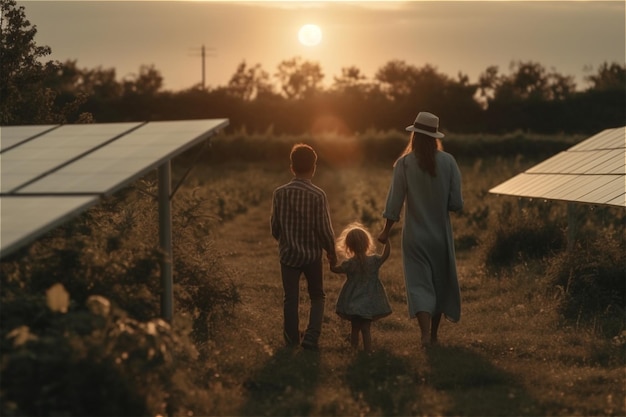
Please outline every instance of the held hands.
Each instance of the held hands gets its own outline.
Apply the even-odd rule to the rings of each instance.
[[[331,268],[337,265],[337,257],[335,253],[327,253],[327,258]]]
[[[385,244],[387,244],[389,239],[389,235],[388,231],[384,230],[380,232],[377,239],[380,243]]]
[[[327,253],[327,259],[328,259],[331,272],[337,273],[341,273],[342,272],[340,268],[338,267],[337,262],[337,258],[336,254],[333,254]]]

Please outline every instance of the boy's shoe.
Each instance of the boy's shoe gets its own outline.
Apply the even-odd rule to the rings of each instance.
[[[300,340],[292,340],[286,332],[283,333],[283,334],[286,345],[288,347],[296,348],[297,347],[300,345]]]
[[[312,341],[309,339],[305,338],[302,342],[301,345],[303,349],[308,350],[315,351],[319,351],[319,346],[317,342]]]

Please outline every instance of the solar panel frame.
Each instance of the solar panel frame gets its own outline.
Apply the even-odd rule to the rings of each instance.
[[[0,154],[10,149],[20,145],[60,126],[61,125],[29,125],[27,126],[0,126]]]
[[[574,151],[596,149],[617,149],[626,147],[626,127],[620,127],[622,128],[607,129],[569,148],[569,151]]]
[[[202,119],[193,120],[52,126],[32,126],[2,127],[2,134],[9,132],[9,140],[3,142],[6,146],[0,154],[0,202],[2,209],[0,220],[0,259],[98,202],[103,195],[110,195],[157,168],[161,168],[175,156],[197,145],[228,125],[228,119]],[[40,219],[26,214],[33,205],[47,208],[39,211]],[[65,207],[63,215],[54,215],[57,207]],[[16,203],[31,204],[25,208],[16,207]],[[22,229],[22,236],[15,235],[17,229]],[[96,166],[100,171],[94,172]]]
[[[0,253],[3,257],[12,253],[25,245],[34,241],[46,233],[57,227],[76,215],[97,204],[100,199],[96,196],[77,196],[73,197],[59,196],[39,196],[35,197],[21,196],[0,196],[0,210],[2,214],[0,218]]]
[[[607,178],[599,178],[593,183],[597,186],[594,189],[583,195],[578,200],[578,201],[595,204],[596,203],[600,203],[604,204],[608,201],[610,201],[617,195],[619,195],[620,190],[616,188],[623,184],[623,179],[618,176],[616,176],[607,180]]]
[[[602,131],[562,152],[553,156],[489,190],[490,193],[551,200],[557,200],[592,204],[626,206],[626,126]]]
[[[77,125],[65,125],[48,131],[27,142],[23,142],[19,147],[12,148],[0,154],[0,171],[3,177],[7,168],[11,173],[11,184],[10,188],[3,182],[0,188],[0,193],[7,194],[13,193],[33,182],[45,177],[55,171],[107,145],[142,125],[142,123],[133,122],[131,123],[113,123],[98,125],[89,124]],[[26,161],[40,168],[34,172],[29,167],[28,171],[20,169]],[[76,139],[87,137],[83,140]]]
[[[608,204],[613,205],[622,206],[626,206],[626,192],[618,196],[611,200],[609,200]]]

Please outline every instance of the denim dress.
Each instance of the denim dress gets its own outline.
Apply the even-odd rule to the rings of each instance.
[[[356,258],[351,258],[343,262],[339,267],[341,271],[347,275],[347,277],[340,291],[336,305],[336,313],[341,317],[348,320],[355,318],[374,320],[390,315],[392,312],[385,289],[379,278],[379,270],[382,263],[382,259],[380,255],[372,255],[366,257],[363,267]]]

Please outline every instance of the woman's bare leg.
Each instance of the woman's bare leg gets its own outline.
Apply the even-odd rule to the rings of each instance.
[[[438,340],[438,336],[437,335],[439,327],[441,321],[442,313],[438,313],[434,315],[433,314],[432,321],[430,334],[430,338],[431,344],[437,344]]]
[[[421,342],[422,346],[429,346],[431,342],[431,320],[432,318],[430,313],[421,311],[416,314],[421,333]]]

